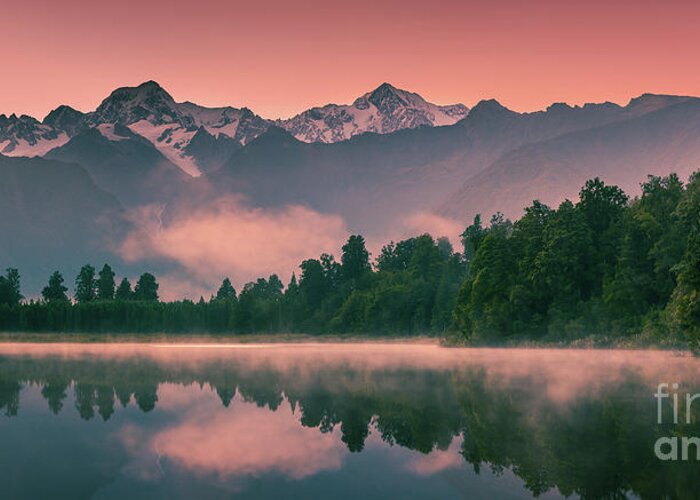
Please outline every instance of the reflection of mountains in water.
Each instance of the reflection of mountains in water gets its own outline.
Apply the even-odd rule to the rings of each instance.
[[[673,432],[683,435],[700,436],[700,424],[670,427],[656,424],[656,402],[652,397],[657,383],[668,379],[692,381],[698,363],[691,358],[675,357],[667,353],[612,353],[551,351],[447,350],[429,346],[405,348],[398,347],[365,351],[359,348],[252,350],[200,350],[125,352],[118,355],[45,355],[37,357],[18,353],[0,358],[0,408],[9,417],[21,413],[20,393],[25,385],[37,385],[50,410],[57,415],[73,402],[81,418],[88,420],[100,417],[107,422],[119,408],[134,403],[145,413],[158,406],[158,393],[165,388],[212,387],[225,408],[244,400],[275,413],[288,404],[302,426],[328,432],[338,428],[342,440],[350,451],[361,452],[372,428],[384,442],[424,453],[448,449],[456,439],[462,442],[460,453],[477,471],[484,463],[497,470],[512,469],[535,495],[557,487],[564,495],[577,494],[585,498],[620,498],[631,491],[644,498],[681,497],[680,493],[669,495],[669,485],[682,484],[676,491],[698,491],[700,479],[696,473],[697,462],[660,462],[654,456],[654,441]]]

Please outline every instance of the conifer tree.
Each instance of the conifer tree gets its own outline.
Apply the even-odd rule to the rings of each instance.
[[[113,300],[115,292],[115,274],[111,267],[107,264],[104,264],[103,268],[100,270],[97,281],[97,298],[100,300]]]
[[[115,293],[115,299],[121,301],[126,301],[134,299],[131,284],[127,278],[123,278],[118,287]]]
[[[49,303],[66,302],[69,300],[66,294],[68,289],[64,284],[64,279],[62,275],[59,271],[55,271],[49,278],[48,286],[44,287],[42,291],[42,296],[45,301]]]
[[[88,265],[84,265],[81,269],[77,277],[76,276],[75,300],[79,303],[84,303],[93,301],[97,298],[96,289],[95,267]]]

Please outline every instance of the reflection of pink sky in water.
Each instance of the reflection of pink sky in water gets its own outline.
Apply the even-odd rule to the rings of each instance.
[[[369,343],[215,344],[39,344],[17,343],[0,344],[0,355],[21,355],[35,357],[57,356],[63,359],[141,359],[169,367],[196,369],[211,363],[232,363],[247,370],[265,369],[284,374],[292,373],[296,381],[314,380],[320,370],[339,368],[361,372],[410,370],[463,371],[482,371],[489,382],[507,390],[507,385],[528,380],[538,383],[538,393],[553,401],[562,403],[591,394],[632,374],[654,387],[660,382],[678,382],[691,385],[700,384],[700,360],[686,353],[648,350],[619,350],[444,348],[434,343]]]
[[[257,476],[272,472],[283,474],[294,479],[301,479],[325,471],[338,471],[349,453],[337,430],[321,434],[317,428],[303,427],[286,399],[274,412],[244,401],[239,395],[235,397],[229,408],[223,408],[211,387],[187,386],[166,383],[159,386],[159,410],[179,416],[177,421],[149,436],[141,429],[127,424],[117,435],[132,457],[131,471],[143,479],[154,479],[163,473],[160,465],[163,459],[170,460],[192,472],[207,475],[213,474],[223,481],[232,477]],[[462,438],[455,438],[446,450],[434,450],[428,454],[399,449],[397,457],[407,471],[420,476],[427,476],[464,466],[464,458],[459,454]],[[376,432],[371,432],[366,444],[368,448],[382,448],[387,446]]]
[[[465,459],[460,453],[462,442],[462,438],[455,438],[452,442],[447,450],[441,450],[437,449],[432,451],[428,454],[414,454],[406,461],[405,466],[408,470],[418,475],[423,476],[431,475],[449,469],[463,467],[465,463]]]
[[[196,386],[187,391],[178,386],[164,384],[159,387],[159,407],[183,416],[179,421],[158,431],[148,440],[148,447],[159,456],[167,458],[192,471],[207,474],[215,474],[222,477],[229,476],[256,475],[274,471],[298,479],[309,476],[324,470],[335,470],[340,468],[342,458],[348,451],[335,433],[321,433],[316,429],[302,426],[288,404],[283,404],[274,412],[243,401],[237,395],[228,409],[222,407],[215,394],[209,387],[202,391]],[[198,399],[198,404],[193,404],[193,398]]]

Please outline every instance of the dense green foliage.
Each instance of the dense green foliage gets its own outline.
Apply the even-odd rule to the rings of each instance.
[[[75,281],[74,301],[68,300],[61,273],[53,273],[40,301],[22,301],[18,272],[11,268],[0,280],[0,329],[35,331],[222,332],[333,332],[409,334],[458,331],[468,339],[491,342],[512,339],[568,340],[590,335],[623,336],[642,332],[652,338],[686,338],[696,344],[700,339],[700,175],[694,175],[686,186],[673,174],[663,178],[650,176],[642,186],[642,195],[632,200],[616,186],[608,186],[597,178],[586,182],[576,203],[565,199],[556,210],[535,200],[515,223],[496,213],[486,228],[478,215],[463,234],[463,253],[455,253],[447,239],[435,240],[427,234],[386,245],[372,263],[362,235],[352,235],[343,247],[339,263],[329,254],[303,261],[286,288],[276,274],[244,285],[239,295],[227,277],[211,300],[160,302],[156,277],[145,272],[134,286],[125,278],[115,287],[115,272],[106,264],[98,274],[92,265],[83,266]]]
[[[621,190],[595,179],[586,183],[576,204],[566,200],[555,210],[535,201],[515,224],[496,216],[488,229],[482,229],[479,218],[464,232],[465,248],[471,249],[468,276],[461,290],[455,315],[460,330],[469,338],[502,339],[510,337],[545,338],[574,338],[592,334],[625,335],[644,332],[651,336],[685,335],[693,342],[700,340],[700,308],[696,299],[700,285],[700,175],[694,175],[685,187],[675,174],[664,178],[650,177],[642,186],[642,195],[631,202]]]
[[[142,274],[135,287],[125,278],[115,287],[115,272],[106,264],[98,274],[92,265],[83,266],[75,281],[74,301],[68,300],[63,276],[58,271],[52,274],[40,300],[21,303],[21,296],[0,303],[0,329],[28,331],[123,332],[239,332],[374,332],[402,334],[444,332],[450,325],[457,291],[464,278],[465,270],[460,254],[455,254],[447,240],[434,240],[428,234],[385,246],[373,269],[363,236],[353,235],[343,247],[340,263],[328,254],[302,262],[299,279],[294,275],[286,288],[277,275],[247,283],[238,295],[229,278],[225,278],[216,294],[208,300],[163,302],[158,300],[159,283],[151,273]],[[9,270],[0,285],[10,279],[19,284],[19,277],[15,270]]]

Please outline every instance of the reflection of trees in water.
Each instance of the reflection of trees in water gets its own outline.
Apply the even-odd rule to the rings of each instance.
[[[58,414],[63,407],[63,401],[67,396],[67,390],[70,383],[65,379],[61,378],[59,379],[51,379],[44,381],[41,393],[44,398],[48,403],[49,408],[54,414]]]
[[[235,403],[234,396],[274,412],[286,401],[299,416],[301,425],[329,432],[337,428],[349,451],[362,451],[371,428],[375,430],[383,441],[423,453],[447,449],[456,436],[462,439],[461,455],[477,472],[484,463],[497,472],[509,469],[519,476],[535,496],[556,487],[565,495],[577,494],[583,498],[623,498],[630,491],[644,498],[693,498],[700,489],[698,462],[661,462],[654,456],[653,447],[657,437],[673,433],[700,437],[700,424],[659,427],[655,421],[656,410],[650,387],[632,373],[608,385],[599,393],[581,394],[564,403],[551,400],[543,389],[543,380],[499,380],[478,369],[425,370],[404,368],[359,370],[346,366],[326,366],[303,373],[263,366],[253,368],[227,360],[191,367],[166,365],[142,359],[128,360],[84,360],[9,358],[0,362],[0,411],[9,416],[17,415],[23,384],[38,384],[51,412],[60,413],[72,388],[75,407],[81,418],[110,420],[118,404],[125,408],[132,400],[144,413],[153,410],[158,403],[157,388],[162,383],[210,385],[226,408]]]
[[[0,410],[2,410],[6,416],[16,416],[19,410],[19,406],[20,392],[22,387],[18,380],[7,379],[3,377],[4,378],[0,378]]]

